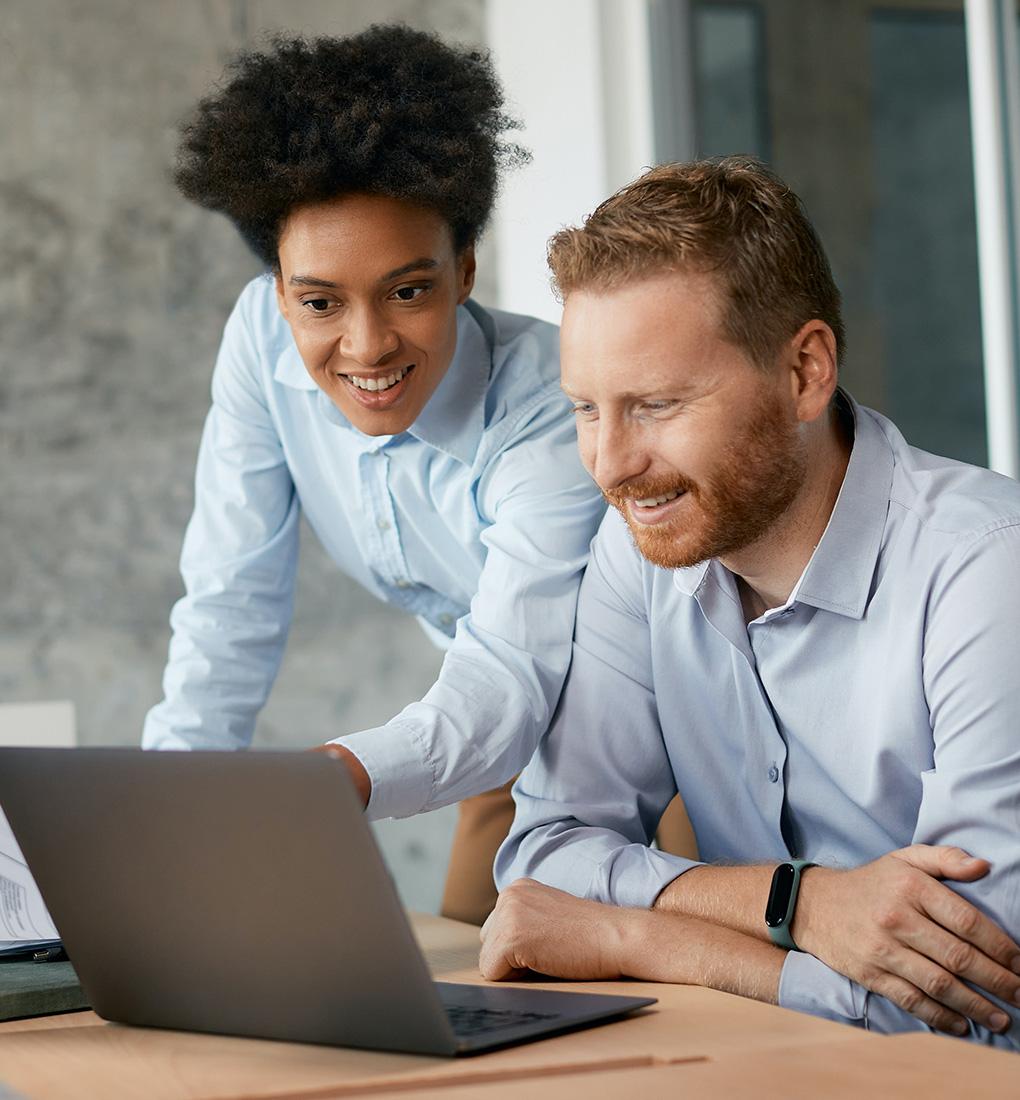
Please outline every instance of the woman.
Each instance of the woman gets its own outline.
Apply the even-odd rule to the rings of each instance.
[[[213,399],[198,458],[195,511],[186,534],[181,565],[187,593],[171,612],[172,638],[162,701],[147,716],[143,744],[155,748],[245,747],[278,668],[291,616],[301,511],[338,567],[380,598],[417,616],[431,640],[447,651],[437,681],[427,694],[381,727],[337,736],[336,745],[373,817],[411,815],[463,798],[442,912],[481,923],[495,901],[491,863],[513,812],[507,791],[471,798],[507,782],[525,764],[551,718],[568,664],[577,584],[604,503],[577,459],[573,424],[559,388],[555,328],[533,319],[485,310],[469,299],[475,272],[474,246],[489,217],[501,169],[525,156],[500,136],[511,126],[488,58],[404,27],[378,26],[345,39],[277,39],[269,49],[240,56],[225,84],[201,103],[185,129],[175,178],[186,197],[228,216],[268,269],[245,288],[229,320],[213,377]]]

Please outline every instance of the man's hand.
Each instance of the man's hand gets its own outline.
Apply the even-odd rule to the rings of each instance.
[[[367,807],[372,788],[370,778],[367,772],[356,755],[342,745],[334,744],[324,744],[314,747],[311,751],[324,753],[341,762],[345,765],[364,807]]]
[[[586,900],[529,879],[521,879],[502,891],[495,907],[480,930],[482,945],[479,964],[482,977],[493,981],[513,979],[530,970],[554,977],[583,980],[614,979],[621,976],[620,950],[627,935],[630,918],[645,911],[624,909]]]
[[[1006,1030],[1010,1022],[1000,1009],[964,983],[963,979],[1011,1004],[1020,1004],[1020,947],[978,909],[937,880],[975,881],[988,873],[989,864],[955,847],[912,845],[848,872],[816,867],[804,871],[792,932],[797,945],[842,973],[938,1029],[966,1035],[966,1017],[994,1031]]]
[[[693,918],[589,901],[528,879],[521,879],[505,889],[481,930],[482,947],[479,962],[482,976],[489,980],[515,979],[529,970],[556,977],[580,980],[609,980],[624,976],[649,981],[702,985],[775,1004],[785,952],[746,935]]]

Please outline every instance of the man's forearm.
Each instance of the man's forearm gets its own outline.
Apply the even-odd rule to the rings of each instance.
[[[719,866],[696,866],[676,878],[664,888],[654,902],[653,910],[695,918],[768,942],[768,936],[764,921],[764,913],[775,865]]]
[[[700,985],[773,1004],[777,1003],[781,972],[786,955],[785,951],[740,932],[704,920],[663,912],[632,910],[633,919],[621,948],[621,970],[627,976],[643,980]]]
[[[1020,1004],[1020,946],[997,925],[952,889],[951,883],[976,881],[988,874],[989,864],[955,847],[918,845],[894,851],[858,868],[843,870],[820,867],[806,870],[790,931],[799,947],[841,974],[937,1029],[964,1035],[969,1019],[995,1033],[1009,1027],[1009,1019],[985,993],[1010,1006]],[[656,899],[655,910],[692,916],[742,932],[760,941],[768,938],[762,917],[773,867],[766,865],[739,867],[695,867],[670,883]]]
[[[775,1004],[786,952],[735,931],[693,918],[639,908],[622,907],[586,899],[529,879],[521,879],[502,891],[495,909],[481,930],[480,972],[490,980],[512,979],[529,970],[557,977],[579,980],[609,980],[624,976],[646,981],[705,986]]]

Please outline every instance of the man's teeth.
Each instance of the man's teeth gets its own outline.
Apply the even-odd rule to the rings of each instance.
[[[648,508],[660,505],[678,497],[680,494],[677,490],[668,494],[655,497],[635,500],[635,504],[639,506]]]
[[[359,388],[372,392],[385,390],[391,387],[401,380],[409,371],[411,367],[407,366],[387,376],[381,377],[363,377],[351,375],[341,375]]]

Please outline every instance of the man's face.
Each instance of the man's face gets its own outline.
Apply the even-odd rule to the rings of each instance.
[[[405,430],[415,421],[446,373],[456,348],[456,307],[469,296],[474,276],[473,250],[455,254],[450,227],[436,212],[383,196],[355,194],[294,209],[284,225],[279,244],[278,302],[309,375],[356,428],[367,435],[390,435]]]
[[[790,372],[780,366],[764,372],[722,335],[720,293],[709,275],[666,273],[608,291],[582,290],[571,293],[565,303],[561,338],[562,384],[574,403],[582,459],[609,502],[621,512],[642,555],[665,569],[683,567],[748,548],[768,532],[791,504],[806,477],[805,444],[795,412]]]

